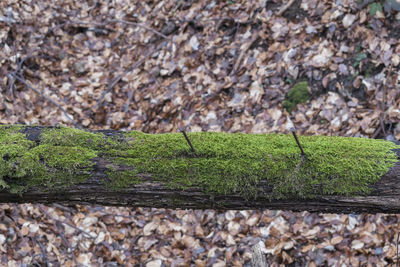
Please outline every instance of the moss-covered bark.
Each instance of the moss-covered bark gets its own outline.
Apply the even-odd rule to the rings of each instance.
[[[188,133],[188,136],[195,148],[196,154],[192,153],[182,133],[158,134],[147,134],[139,132],[117,132],[109,131],[91,132],[62,127],[15,126],[0,126],[0,187],[5,192],[18,193],[23,196],[25,192],[39,188],[45,191],[67,190],[73,186],[87,183],[95,179],[107,190],[120,192],[149,183],[156,183],[176,192],[190,191],[194,188],[200,192],[215,197],[233,194],[247,200],[260,198],[273,199],[311,198],[334,195],[341,196],[366,195],[371,193],[372,187],[397,161],[397,156],[393,150],[400,147],[390,142],[359,138],[328,137],[316,136],[298,137],[307,156],[303,159],[292,135],[268,134]]]

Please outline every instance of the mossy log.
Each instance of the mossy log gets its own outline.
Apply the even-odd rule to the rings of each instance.
[[[400,146],[388,141],[371,139],[317,136],[300,136],[299,140],[306,155],[302,155],[292,135],[270,134],[187,133],[187,137],[193,145],[193,151],[181,133],[158,134],[147,134],[139,132],[103,131],[93,132],[61,127],[2,125],[0,129],[0,202],[18,202],[80,204],[92,203],[106,205],[176,208],[223,209],[281,209],[329,212],[400,212],[400,169],[399,156]]]

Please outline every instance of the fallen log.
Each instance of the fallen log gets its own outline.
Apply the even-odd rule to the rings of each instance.
[[[314,136],[301,136],[296,140],[290,135],[277,134],[207,133],[191,133],[147,134],[139,132],[103,131],[92,132],[63,127],[25,126],[18,125],[1,125],[0,130],[0,202],[35,203],[91,204],[169,208],[222,209],[279,209],[345,213],[352,212],[379,212],[400,213],[400,166],[398,161],[400,146],[388,141],[361,138]],[[297,140],[304,151],[300,152]]]

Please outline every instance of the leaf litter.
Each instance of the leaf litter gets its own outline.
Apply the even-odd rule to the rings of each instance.
[[[17,123],[51,125],[62,124],[91,129],[112,129],[137,130],[153,133],[177,131],[181,124],[189,131],[213,131],[259,133],[272,132],[287,133],[294,124],[300,135],[336,135],[400,140],[399,82],[400,54],[400,14],[394,1],[384,1],[383,5],[366,1],[279,1],[189,1],[81,2],[65,1],[56,7],[45,1],[19,1],[5,0],[0,3],[0,123],[7,124]],[[21,266],[25,264],[75,266],[79,265],[172,266],[249,266],[252,245],[259,244],[271,266],[304,266],[348,265],[385,266],[396,263],[398,216],[385,214],[348,215],[279,211],[216,211],[114,208],[97,206],[54,206],[2,204],[0,210],[0,263],[10,266]],[[310,98],[295,104],[290,112],[282,105],[293,86],[307,82]]]

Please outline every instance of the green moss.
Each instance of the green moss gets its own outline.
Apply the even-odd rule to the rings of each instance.
[[[293,87],[287,94],[285,99],[283,102],[283,107],[290,113],[297,104],[301,103],[305,103],[310,97],[310,95],[308,91],[308,83],[305,81],[295,84]]]
[[[44,128],[40,136],[40,142],[43,144],[50,144],[54,146],[72,146],[89,148],[98,150],[102,148],[106,144],[106,140],[102,134],[88,132],[77,129],[62,127],[55,128]]]
[[[0,126],[0,186],[3,188],[8,188],[13,192],[22,192],[26,187],[37,185],[42,185],[50,187],[70,185],[87,179],[86,173],[89,172],[93,164],[90,160],[97,156],[97,151],[90,149],[90,141],[83,145],[84,139],[89,133],[73,129],[63,128],[51,128],[45,129],[40,137],[39,143],[34,142],[27,139],[25,134],[21,132],[22,126],[17,126],[13,128],[6,126]],[[75,136],[71,137],[74,132]]]
[[[126,157],[120,159],[127,165],[137,166],[138,173],[151,173],[154,178],[165,182],[173,188],[185,188],[189,186],[200,186],[206,191],[220,194],[237,193],[249,196],[258,194],[259,181],[266,180],[268,184],[273,186],[275,198],[293,196],[310,197],[320,194],[361,194],[370,192],[368,185],[375,182],[397,161],[397,156],[390,150],[398,146],[388,141],[357,138],[329,137],[313,136],[309,137],[301,136],[300,140],[308,157],[302,160],[296,142],[291,135],[263,134],[188,133],[189,137],[195,148],[198,157],[191,155],[188,145],[181,134],[148,135],[136,132],[132,132],[125,135],[134,139],[126,151]]]
[[[36,157],[43,166],[42,167],[46,170],[45,177],[41,177],[40,175],[36,175],[32,176],[32,182],[39,182],[43,183],[45,181],[52,186],[69,185],[86,180],[86,176],[85,174],[91,171],[91,167],[94,165],[90,160],[97,156],[97,152],[88,148],[70,146],[56,146],[49,144],[42,144],[30,150],[30,153]]]
[[[163,134],[147,134],[133,131],[122,134],[118,140],[112,139],[101,133],[93,133],[67,128],[52,128],[44,129],[37,142],[27,140],[20,128],[7,128],[3,126],[0,129],[0,187],[23,190],[30,186],[40,184],[51,188],[55,186],[66,186],[86,180],[93,170],[95,158],[106,157],[109,162],[106,166],[108,178],[104,181],[106,185],[118,190],[142,182],[142,177],[147,177],[164,183],[172,189],[185,189],[192,186],[199,187],[212,195],[237,193],[247,197],[256,197],[262,186],[269,186],[273,192],[271,197],[280,198],[338,194],[342,195],[367,194],[370,190],[370,185],[376,182],[397,160],[397,155],[391,150],[399,147],[391,142],[370,139],[314,136],[309,137],[303,136],[299,137],[301,143],[307,156],[302,158],[296,143],[291,135],[269,134],[187,133],[196,150],[196,154],[192,153],[183,135],[179,133]]]
[[[131,185],[138,184],[143,181],[142,180],[138,175],[137,171],[135,170],[119,170],[111,168],[106,172],[108,176],[108,183],[105,185],[115,190],[120,190],[125,188]]]

